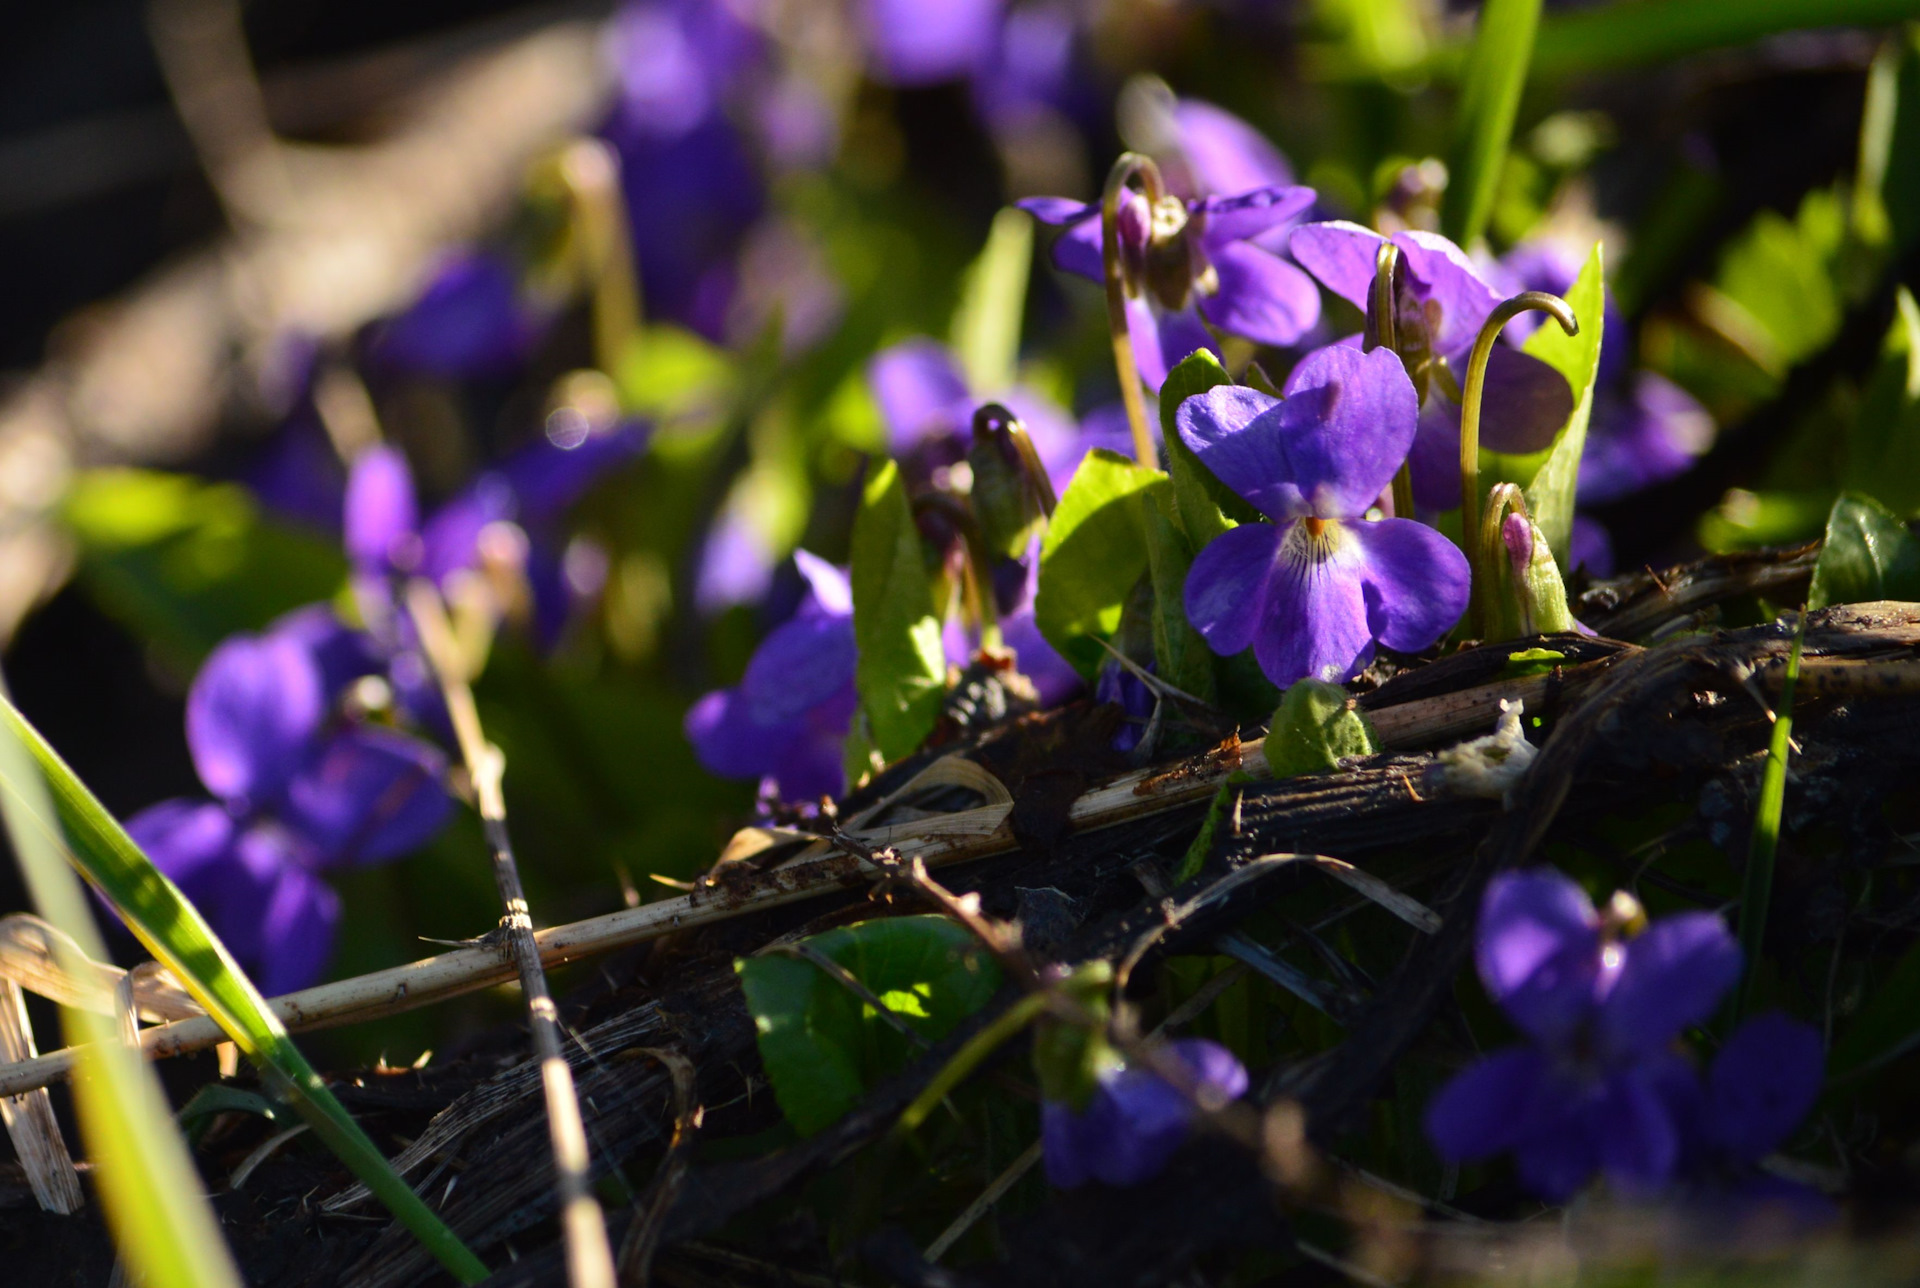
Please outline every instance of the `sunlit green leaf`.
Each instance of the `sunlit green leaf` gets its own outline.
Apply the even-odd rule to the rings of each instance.
[[[258,627],[284,611],[331,596],[345,578],[345,560],[331,542],[282,525],[264,516],[246,488],[163,472],[113,468],[88,471],[73,481],[62,515],[80,545],[82,578],[106,609],[184,670],[191,670],[226,634]]]
[[[897,465],[886,460],[869,477],[853,529],[851,576],[858,655],[856,685],[873,743],[885,760],[892,761],[911,753],[934,727],[944,692],[946,673],[939,617],[935,614],[918,531]]]
[[[817,1132],[851,1109],[878,1080],[901,1069],[922,1049],[844,983],[804,957],[770,954],[737,960],[736,969],[757,1032],[759,1049],[776,1098],[790,1123],[804,1136]],[[804,940],[809,949],[841,966],[903,1025],[927,1043],[938,1040],[985,1003],[1000,984],[1000,970],[964,927],[942,916],[924,915],[862,922]]]
[[[1171,487],[1165,474],[1139,465],[1103,448],[1086,456],[1054,513],[1043,545],[1034,620],[1049,644],[1091,680],[1106,656],[1097,640],[1109,638],[1119,626],[1127,597],[1149,565],[1145,509],[1156,490]]]
[[[1352,697],[1342,686],[1305,678],[1287,688],[1275,713],[1263,746],[1269,770],[1276,779],[1338,768],[1343,758],[1377,754],[1382,747],[1369,721],[1355,706]]]
[[[1579,471],[1598,373],[1605,314],[1601,248],[1597,242],[1566,298],[1580,324],[1579,334],[1569,337],[1552,320],[1544,321],[1522,347],[1524,352],[1548,364],[1567,380],[1573,394],[1573,409],[1547,449],[1525,457],[1481,452],[1483,488],[1501,480],[1522,485],[1528,509],[1559,565],[1566,567]]]
[[[1836,500],[1829,515],[1824,543],[1816,563],[1809,592],[1808,607],[1816,609],[1838,604],[1884,600],[1920,600],[1920,542],[1902,521],[1870,497],[1848,492]]]

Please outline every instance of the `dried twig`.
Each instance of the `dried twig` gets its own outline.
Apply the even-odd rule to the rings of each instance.
[[[571,1071],[565,1058],[558,1010],[549,991],[527,903],[507,831],[502,784],[505,757],[484,738],[458,646],[437,587],[418,578],[408,586],[407,603],[427,656],[438,675],[455,734],[477,797],[479,812],[491,852],[493,871],[507,912],[500,923],[511,951],[528,1010],[530,1034],[542,1073],[571,1288],[614,1288],[615,1272],[603,1214],[592,1193],[589,1149]]]

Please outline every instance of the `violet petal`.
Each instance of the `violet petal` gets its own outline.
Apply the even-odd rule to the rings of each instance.
[[[969,391],[956,359],[946,345],[921,337],[896,344],[875,355],[868,367],[867,377],[888,433],[889,449],[896,455],[906,454],[928,437],[959,434],[965,430],[971,409]]]
[[[1655,1051],[1669,1044],[1686,1026],[1706,1020],[1740,975],[1742,953],[1719,914],[1704,911],[1682,913],[1658,919],[1624,945],[1625,960],[1618,977],[1606,996],[1599,1014],[1599,1037],[1604,1050],[1617,1056]]]
[[[1471,347],[1488,315],[1502,302],[1502,297],[1479,276],[1468,256],[1456,244],[1438,234],[1411,230],[1394,234],[1417,300],[1439,303],[1441,316],[1439,332],[1430,338],[1434,352],[1449,359],[1464,355]]]
[[[435,834],[451,814],[452,802],[442,785],[446,769],[445,756],[429,744],[380,726],[355,727],[333,736],[307,766],[288,783],[283,816],[317,848],[319,863],[373,864],[389,860],[421,846]]]
[[[1418,652],[1439,640],[1458,620],[1468,603],[1471,573],[1465,557],[1453,543],[1436,530],[1409,519],[1389,518],[1376,521],[1354,521],[1342,526],[1364,557],[1363,573],[1369,629],[1381,645],[1403,652]]]
[[[1182,598],[1187,619],[1217,655],[1233,656],[1249,648],[1268,613],[1266,606],[1283,537],[1282,529],[1266,523],[1245,523],[1222,533],[1200,551],[1189,570]]]
[[[1313,189],[1300,186],[1265,186],[1246,191],[1236,191],[1232,196],[1209,196],[1193,203],[1194,214],[1200,218],[1202,241],[1210,256],[1232,241],[1252,239],[1282,226],[1311,207],[1317,197]]]
[[[1752,1017],[1730,1036],[1708,1069],[1704,1131],[1711,1142],[1730,1158],[1740,1162],[1756,1162],[1779,1146],[1802,1120],[1818,1099],[1824,1074],[1824,1056],[1820,1032],[1775,1010]]]
[[[1208,102],[1184,97],[1174,106],[1173,113],[1180,151],[1203,193],[1235,193],[1270,185],[1291,185],[1294,176],[1285,157],[1255,128],[1237,116]]]
[[[324,880],[294,864],[283,867],[261,913],[262,937],[255,983],[269,998],[296,991],[318,983],[332,952],[341,910],[341,898]]]
[[[1549,869],[1501,873],[1489,883],[1481,904],[1476,943],[1476,966],[1488,994],[1521,1029],[1542,1040],[1552,1041],[1567,1035],[1593,1011],[1600,964],[1599,920],[1585,892],[1573,881]]]
[[[210,654],[189,691],[186,710],[186,736],[197,772],[210,791],[223,799],[262,802],[274,795],[303,759],[325,713],[322,674],[307,650],[293,638],[273,635],[235,635],[224,641]]]
[[[1376,259],[1380,243],[1385,239],[1378,233],[1349,221],[1328,221],[1302,225],[1292,231],[1287,247],[1292,257],[1334,294],[1365,311],[1376,272]]]
[[[1200,298],[1199,307],[1206,319],[1222,330],[1266,345],[1285,346],[1293,344],[1320,320],[1320,295],[1312,280],[1300,269],[1255,246],[1230,242],[1209,252],[1218,281],[1218,291]]]
[[[1125,306],[1136,365],[1141,379],[1151,390],[1158,391],[1169,372],[1188,356],[1203,349],[1219,356],[1218,348],[1193,305],[1176,311],[1159,310],[1142,297],[1128,299]]]
[[[355,568],[367,573],[383,573],[391,566],[417,532],[418,517],[413,480],[405,456],[393,446],[378,444],[363,451],[354,461],[344,492],[343,545]]]
[[[1546,1074],[1548,1057],[1535,1046],[1518,1046],[1499,1051],[1466,1068],[1445,1085],[1429,1104],[1425,1118],[1426,1132],[1441,1156],[1451,1162],[1472,1162],[1514,1148],[1524,1135],[1528,1120],[1519,1110],[1533,1101]]]

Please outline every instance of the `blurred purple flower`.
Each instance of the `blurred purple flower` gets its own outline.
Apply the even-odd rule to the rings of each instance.
[[[973,413],[985,402],[997,401],[1020,418],[1058,494],[1062,492],[1086,453],[1099,445],[1131,451],[1123,411],[1097,410],[1083,426],[1076,426],[1070,414],[1039,392],[1020,385],[1001,391],[971,391],[956,355],[945,344],[920,336],[883,349],[868,363],[867,378],[887,433],[888,453],[921,477],[963,458],[970,444]]]
[[[316,982],[330,953],[340,910],[338,895],[319,876],[330,868],[386,862],[428,841],[447,819],[453,804],[441,785],[447,764],[438,749],[389,729],[327,722],[333,693],[328,672],[309,646],[318,619],[307,612],[290,619],[290,629],[230,637],[211,653],[189,692],[186,723],[189,751],[212,800],[176,799],[150,807],[129,820],[126,828],[154,862],[200,908],[216,932],[269,995],[291,991]]]
[[[1215,105],[1195,98],[1180,98],[1172,104],[1169,142],[1179,161],[1175,171],[1182,179],[1190,197],[1248,191],[1260,188],[1291,186],[1295,181],[1291,166],[1283,154],[1247,121]]]
[[[644,446],[648,433],[643,425],[629,424],[601,433],[591,433],[566,447],[544,436],[510,455],[421,520],[412,475],[403,453],[385,443],[368,449],[352,464],[344,504],[343,543],[360,585],[378,597],[386,594],[392,577],[419,574],[441,583],[455,573],[479,566],[488,554],[504,551],[520,561],[531,595],[536,637],[549,645],[557,638],[573,606],[561,565],[562,549],[550,528],[601,476],[633,460]],[[513,524],[524,539],[490,544],[486,535],[494,524]]]
[[[1741,951],[1717,913],[1685,913],[1661,919],[1630,940],[1598,915],[1580,887],[1555,871],[1502,873],[1488,886],[1481,909],[1475,960],[1487,992],[1531,1041],[1496,1053],[1456,1076],[1428,1106],[1427,1131],[1442,1156],[1456,1162],[1513,1151],[1521,1180],[1541,1198],[1558,1202],[1570,1197],[1598,1170],[1629,1194],[1662,1188],[1682,1167],[1691,1115],[1684,1108],[1698,1097],[1695,1072],[1673,1046],[1682,1030],[1709,1017],[1740,972]],[[1730,1138],[1751,1140],[1766,1133],[1787,1097],[1758,1096],[1730,1103],[1721,1120]]]
[[[1200,348],[1219,353],[1205,324],[1266,345],[1292,345],[1319,320],[1320,300],[1312,281],[1297,268],[1255,242],[1312,205],[1316,194],[1304,187],[1266,186],[1235,194],[1186,201],[1168,194],[1153,208],[1143,194],[1131,193],[1121,202],[1117,222],[1128,325],[1141,378],[1156,391],[1174,366]],[[1017,203],[1043,222],[1064,227],[1052,250],[1058,268],[1103,283],[1101,206],[1055,197],[1037,197]]]
[[[649,312],[689,324],[717,343],[724,340],[735,274],[733,262],[743,239],[765,208],[765,191],[748,142],[727,113],[727,100],[763,63],[763,37],[728,4],[704,0],[636,0],[620,8],[608,47],[618,86],[617,106],[603,133],[618,153],[630,230]]]
[[[1459,506],[1460,408],[1457,399],[1471,347],[1487,317],[1508,294],[1490,284],[1460,247],[1436,234],[1415,230],[1394,233],[1391,239],[1402,253],[1395,312],[1399,346],[1423,399],[1417,437],[1409,458],[1416,505],[1424,512],[1439,512]],[[1568,383],[1552,368],[1508,344],[1496,346],[1489,357],[1480,436],[1487,450],[1523,454],[1547,447],[1574,408]],[[1332,292],[1365,311],[1373,280],[1377,250],[1387,237],[1348,221],[1306,224],[1293,230],[1288,246],[1294,258]]]
[[[1058,1188],[1075,1188],[1093,1179],[1114,1187],[1141,1184],[1161,1172],[1189,1133],[1197,1112],[1193,1099],[1145,1067],[1128,1067],[1108,1074],[1098,1083],[1087,1106],[1077,1111],[1065,1103],[1049,1100],[1042,1103],[1043,1160],[1049,1181]],[[1195,1093],[1203,1100],[1224,1105],[1247,1092],[1248,1073],[1229,1050],[1203,1038],[1173,1042],[1169,1048],[1191,1073]]]
[[[510,376],[522,365],[539,337],[540,320],[522,303],[513,269],[502,258],[485,252],[463,251],[447,255],[434,267],[421,294],[407,309],[374,327],[369,351],[374,364],[389,370],[453,380]]]
[[[1412,652],[1433,644],[1458,618],[1468,601],[1469,567],[1457,548],[1437,531],[1406,518],[1365,519],[1413,442],[1417,412],[1414,390],[1395,354],[1335,345],[1311,352],[1295,367],[1281,400],[1242,386],[1222,386],[1187,399],[1175,414],[1181,437],[1217,477],[1274,522],[1243,524],[1220,535],[1199,552],[1186,581],[1185,606],[1189,620],[1218,655],[1230,656],[1251,646],[1266,677],[1282,689],[1305,677],[1341,682],[1368,665],[1377,644]]]
[[[864,0],[862,7],[863,27],[877,78],[898,86],[922,86],[971,76],[991,58],[998,44],[1004,0]]]
[[[841,794],[846,786],[841,751],[857,702],[854,681],[857,656],[853,628],[851,590],[845,573],[803,549],[793,556],[810,589],[795,614],[761,641],[738,687],[708,693],[696,702],[685,718],[685,732],[703,766],[721,777],[762,780],[769,793],[793,802]]]

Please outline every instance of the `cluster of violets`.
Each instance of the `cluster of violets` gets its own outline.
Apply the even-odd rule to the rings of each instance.
[[[542,438],[485,472],[423,519],[404,455],[378,444],[357,457],[345,482],[342,525],[358,622],[350,625],[327,603],[298,608],[259,633],[230,636],[209,655],[189,690],[185,728],[192,761],[210,798],[166,800],[129,819],[128,832],[207,917],[214,930],[269,994],[314,984],[330,957],[341,904],[324,873],[391,861],[430,841],[453,812],[446,786],[449,720],[399,593],[405,578],[419,576],[450,592],[460,577],[483,578],[503,615],[520,614],[537,641],[552,642],[583,588],[569,586],[555,539],[559,515],[604,472],[634,457],[646,442],[643,427],[628,425],[581,437],[566,447]]]
[[[1753,1016],[1728,1036],[1703,1073],[1680,1048],[1679,1036],[1712,1016],[1741,974],[1742,952],[1718,913],[1680,913],[1648,922],[1624,894],[1598,912],[1578,884],[1549,869],[1502,874],[1489,885],[1480,910],[1475,960],[1485,989],[1525,1038],[1459,1073],[1429,1105],[1426,1129],[1442,1157],[1464,1163],[1510,1152],[1522,1183],[1545,1201],[1565,1202],[1598,1174],[1627,1199],[1678,1197],[1715,1211],[1760,1203],[1794,1221],[1816,1222],[1831,1212],[1821,1196],[1761,1170],[1759,1163],[1782,1144],[1814,1105],[1824,1076],[1820,1033],[1775,1011]]]

